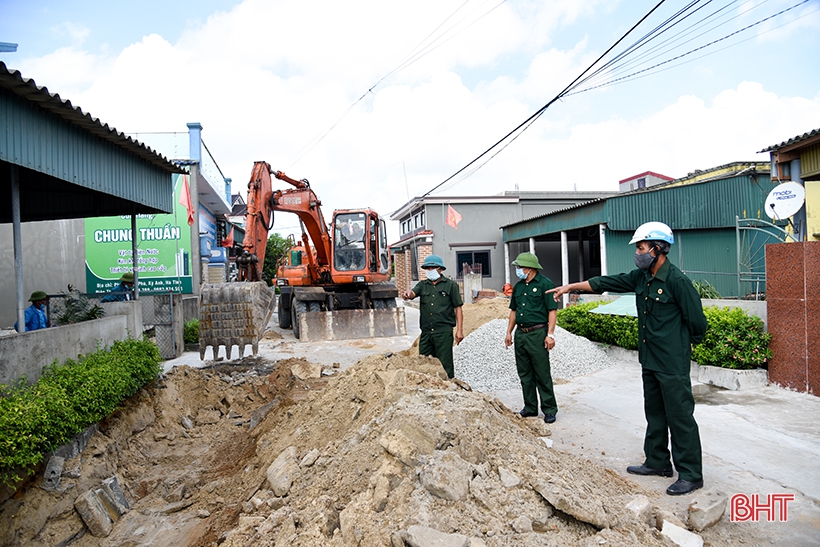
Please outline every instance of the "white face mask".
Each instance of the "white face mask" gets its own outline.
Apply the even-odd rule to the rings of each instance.
[[[435,269],[426,269],[425,272],[426,278],[431,281],[435,281],[439,279],[440,277],[440,273]]]

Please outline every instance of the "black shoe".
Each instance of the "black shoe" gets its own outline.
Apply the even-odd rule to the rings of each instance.
[[[529,412],[524,409],[522,409],[519,413],[520,416],[524,418],[533,417],[538,416],[538,413],[536,411],[535,413]]]
[[[666,494],[674,496],[687,494],[692,492],[697,489],[702,488],[704,483],[702,479],[697,481],[691,482],[680,478],[668,488],[667,487]]]
[[[553,414],[545,414],[544,421],[549,424],[552,423],[554,423],[556,420],[556,416]]]
[[[655,475],[665,477],[673,477],[673,470],[671,467],[662,469],[656,469],[647,467],[644,465],[639,466],[631,466],[627,467],[627,472],[631,474],[640,475],[644,476]]]

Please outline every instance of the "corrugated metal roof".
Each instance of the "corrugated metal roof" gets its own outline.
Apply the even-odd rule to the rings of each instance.
[[[0,61],[0,88],[6,89],[30,102],[103,139],[123,148],[129,152],[170,173],[183,173],[187,172],[146,146],[87,113],[83,112],[81,108],[72,105],[71,101],[62,99],[59,94],[49,92],[46,87],[37,86],[34,80],[23,77],[19,71],[7,68],[4,62]]]
[[[820,134],[820,128],[808,132],[801,135],[799,135],[775,145],[770,146],[758,152],[759,153],[769,152],[777,150],[800,142]]]
[[[552,211],[500,227],[502,229],[529,222],[549,216],[554,216],[564,212],[591,206],[611,199],[640,194],[655,192],[674,186],[686,184],[692,184],[734,177],[745,171],[754,171],[768,175],[771,165],[767,162],[732,162],[703,171],[697,170],[683,177],[649,187],[636,189],[628,192],[615,193],[557,210]]]

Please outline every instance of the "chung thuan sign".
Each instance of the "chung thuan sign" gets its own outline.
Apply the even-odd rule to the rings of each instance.
[[[180,198],[184,186],[183,181],[188,175],[175,175],[174,210],[172,214],[138,215],[136,223],[137,255],[136,260],[140,292],[149,294],[163,292],[192,293],[191,227],[187,223],[187,211]],[[134,266],[130,215],[85,219],[86,277],[86,293],[106,293],[117,285],[122,274],[133,270]]]

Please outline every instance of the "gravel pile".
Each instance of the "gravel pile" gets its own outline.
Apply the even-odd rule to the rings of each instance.
[[[496,319],[485,324],[468,335],[454,350],[454,362],[455,376],[471,385],[475,391],[488,392],[512,389],[521,389],[515,365],[514,345],[508,349],[503,346],[508,320]],[[613,359],[601,348],[600,344],[575,335],[557,326],[555,332],[556,346],[550,353],[551,370],[553,379],[568,379],[600,370],[613,364]]]

